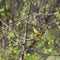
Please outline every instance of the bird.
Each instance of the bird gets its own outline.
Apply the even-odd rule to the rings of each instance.
[[[43,33],[36,28],[33,28],[34,33],[38,36],[41,36],[42,34]]]

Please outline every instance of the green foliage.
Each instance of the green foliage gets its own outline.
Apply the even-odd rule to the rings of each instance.
[[[4,12],[4,8],[1,8],[0,11],[0,13]]]
[[[27,53],[24,53],[24,60],[37,60],[41,57],[42,60],[43,60],[44,57],[46,57],[46,55],[53,54],[51,55],[55,54],[59,54],[60,52],[60,10],[59,12],[60,8],[58,5],[55,9],[55,6],[53,5],[54,1],[54,0],[49,1],[47,0],[22,0],[20,1],[16,0],[18,1],[13,0],[9,1],[11,0],[6,0],[4,3],[3,0],[0,0],[0,19],[2,19],[2,21],[0,20],[2,23],[2,25],[0,25],[0,33],[1,31],[0,36],[0,60],[19,60],[20,55],[21,51],[20,53],[21,49],[23,52],[23,50]],[[33,31],[33,27],[35,27],[39,29],[40,31],[41,29],[42,35],[43,36],[36,36]],[[54,9],[54,13],[50,13],[49,11],[53,11]],[[39,13],[37,13],[37,11],[39,8]],[[25,50],[23,49],[24,47],[25,49]],[[27,51],[28,49],[28,53]],[[47,20],[49,21],[46,21]]]
[[[37,54],[33,55],[33,54],[26,53],[28,54],[25,54],[24,58],[25,56],[25,60],[36,60],[38,56]]]

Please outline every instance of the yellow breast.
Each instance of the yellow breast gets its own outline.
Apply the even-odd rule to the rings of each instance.
[[[40,35],[42,33],[35,28],[33,29],[35,34],[38,35]]]

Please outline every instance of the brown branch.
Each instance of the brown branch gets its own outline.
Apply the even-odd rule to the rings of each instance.
[[[7,24],[8,23],[5,23],[1,18],[0,21],[4,26],[9,27]]]

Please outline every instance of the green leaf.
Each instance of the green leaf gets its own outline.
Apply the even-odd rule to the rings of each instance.
[[[60,18],[60,14],[58,10],[57,12],[55,12],[56,17]]]
[[[10,32],[9,35],[10,37],[14,37],[15,36],[13,32]]]
[[[4,12],[4,8],[1,8],[0,11],[0,13]]]
[[[21,23],[19,22],[14,26],[18,27]]]

